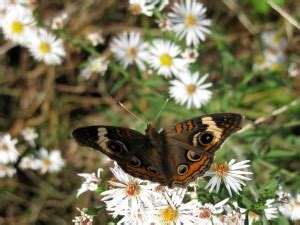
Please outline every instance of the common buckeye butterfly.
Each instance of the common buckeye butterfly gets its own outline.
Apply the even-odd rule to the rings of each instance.
[[[236,113],[221,113],[217,114],[205,115],[180,122],[166,129],[159,132],[149,123],[145,131],[145,135],[131,129],[120,127],[99,125],[77,128],[72,133],[73,138],[81,145],[93,148],[100,151],[117,162],[124,171],[131,175],[139,178],[148,180],[172,187],[178,186],[183,187],[205,173],[210,167],[214,159],[214,154],[227,137],[241,128],[244,117]]]

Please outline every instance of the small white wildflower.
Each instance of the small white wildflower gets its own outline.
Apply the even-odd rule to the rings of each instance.
[[[31,127],[28,127],[24,128],[21,132],[21,134],[25,141],[29,142],[31,144],[29,145],[35,146],[35,139],[37,139],[39,135],[36,132],[34,128]]]
[[[215,188],[218,193],[222,180],[224,183],[226,188],[231,196],[232,196],[231,188],[235,193],[239,194],[242,189],[241,186],[245,186],[246,184],[242,181],[245,180],[251,180],[250,178],[245,176],[246,175],[254,174],[250,172],[242,170],[251,166],[249,164],[250,160],[244,160],[240,162],[236,163],[235,164],[235,159],[231,159],[229,163],[215,164],[214,164],[208,172],[206,172],[205,176],[211,176],[211,178],[205,188],[208,189],[209,187],[209,192],[212,192]]]
[[[63,28],[67,22],[69,18],[68,14],[64,12],[61,13],[57,16],[53,18],[51,25],[51,27],[53,30],[57,30]]]
[[[13,138],[9,135],[11,134],[5,134],[4,136],[0,136],[0,163],[7,164],[16,162],[19,156],[19,154],[15,146],[17,142],[17,139],[11,139]]]
[[[187,61],[183,59],[180,57],[181,51],[181,49],[175,44],[169,41],[168,41],[161,39],[157,39],[153,41],[152,45],[149,50],[150,54],[149,59],[149,63],[152,68],[156,70],[157,70],[158,75],[161,75],[167,78],[171,77],[172,74],[176,76],[180,76],[180,75],[189,68],[187,68],[188,64]]]
[[[38,170],[40,167],[40,161],[37,159],[33,157],[35,156],[31,155],[29,156],[24,156],[21,160],[20,164],[19,165],[21,169],[26,170],[24,169]]]
[[[282,202],[279,206],[279,210],[282,214],[288,218],[293,221],[299,221],[300,219],[300,194],[297,194],[296,199],[295,197],[291,197],[287,200],[286,198],[284,203],[282,200]],[[287,194],[286,196],[288,196]]]
[[[171,195],[166,191],[164,193],[165,200],[162,200],[160,205],[159,203],[156,208],[157,214],[157,219],[160,223],[161,224],[177,225],[182,224],[200,224],[200,221],[197,213],[199,212],[199,203],[195,200],[185,203],[182,202],[186,192],[186,189],[178,188],[174,188],[176,189],[172,190]]]
[[[9,165],[1,164],[0,162],[0,178],[8,177],[12,177],[16,172],[16,169],[13,167]]]
[[[45,62],[46,64],[53,65],[57,65],[61,64],[66,54],[63,44],[62,40],[57,38],[57,37],[43,29],[39,29],[35,34],[34,32],[30,38],[29,43],[27,46],[29,50],[32,55],[36,60]]]
[[[108,64],[109,62],[106,57],[100,56],[96,58],[90,58],[83,68],[80,72],[80,76],[87,80],[94,74],[99,73],[97,74],[104,75],[107,70]]]
[[[266,49],[263,53],[263,55],[260,55],[255,58],[255,62],[253,66],[253,69],[257,71],[261,71],[268,70],[275,71],[280,70],[282,66],[286,60],[287,59],[285,54],[283,53],[285,52],[278,52],[268,49]]]
[[[95,32],[87,34],[86,39],[87,37],[88,42],[89,40],[93,46],[96,46],[100,44],[103,44],[105,40],[104,39],[104,38],[100,32]]]
[[[215,220],[215,216],[216,218],[218,213],[219,214],[223,212],[224,210],[224,205],[228,202],[229,198],[227,198],[214,205],[210,203],[200,204],[200,206],[198,214],[200,220],[200,224],[207,225],[211,225],[214,223],[211,221]]]
[[[278,210],[278,208],[274,205],[275,199],[267,199],[266,202],[266,207],[268,207],[264,209],[264,214],[267,220],[273,220],[273,219],[277,218]]]
[[[182,57],[188,61],[189,63],[193,63],[197,61],[196,60],[199,55],[196,49],[192,48],[186,48],[186,50],[182,53]]]
[[[145,63],[148,59],[148,43],[144,42],[143,38],[139,32],[132,31],[130,32],[124,32],[113,39],[111,44],[110,47],[115,57],[123,66],[125,68],[135,63],[138,67],[139,69],[144,70],[145,70]]]
[[[170,81],[170,85],[169,92],[170,96],[175,99],[176,102],[182,104],[180,105],[187,104],[188,109],[192,107],[199,108],[210,100],[212,94],[213,93],[209,90],[206,89],[212,86],[212,85],[213,84],[209,83],[204,84],[204,82],[207,78],[209,74],[206,74],[200,78],[198,72],[192,73],[188,71],[184,73],[177,79]]]
[[[101,181],[100,174],[103,169],[99,168],[97,171],[97,175],[96,173],[90,173],[92,174],[86,173],[79,173],[78,176],[80,176],[84,178],[85,180],[82,184],[80,188],[77,192],[77,197],[83,193],[87,191],[94,191],[98,188]]]
[[[158,25],[161,30],[161,31],[165,32],[167,31],[171,31],[171,22],[168,18],[164,18],[162,19],[161,19],[157,21]]]
[[[155,5],[156,5],[158,1],[156,0],[129,0],[129,6],[128,10],[134,15],[137,15],[144,14],[150,17],[151,16],[153,15],[153,10],[155,9]]]
[[[72,221],[75,225],[92,225],[93,223],[93,216],[86,214],[83,210],[85,209],[81,210],[78,208],[76,209],[80,212],[80,216],[76,216]]]
[[[28,10],[21,7],[10,7],[5,14],[1,22],[0,22],[3,30],[4,36],[5,38],[21,45],[24,45],[28,43],[29,36],[32,31],[32,27],[31,26],[35,24],[35,20],[31,12],[31,11]]]
[[[271,48],[276,51],[283,51],[287,46],[287,39],[277,31],[266,31],[262,33],[261,36],[264,43],[267,47]]]
[[[187,46],[198,45],[200,41],[204,41],[206,39],[206,35],[210,33],[210,31],[207,27],[211,25],[211,20],[205,18],[206,8],[200,3],[196,1],[192,0],[186,0],[179,3],[176,2],[172,8],[172,12],[168,14],[168,18],[169,17],[172,23],[172,29],[177,35],[181,39],[185,38]]]
[[[152,189],[158,185],[153,183],[143,181],[139,179],[133,177],[127,174],[115,163],[114,168],[111,168],[111,170],[117,180],[118,181],[109,181],[113,188],[113,189],[108,190],[101,193],[102,197],[103,195],[102,201],[106,202],[107,210],[113,217],[126,214],[123,212],[130,212],[129,217],[134,218],[135,216],[140,214],[145,215],[145,209],[153,209],[153,197],[158,194]]]
[[[61,156],[61,152],[58,150],[53,150],[49,153],[45,148],[41,148],[39,151],[38,157],[39,161],[39,168],[41,173],[44,174],[47,172],[53,173],[55,172],[59,172],[65,164],[65,162],[62,158]]]

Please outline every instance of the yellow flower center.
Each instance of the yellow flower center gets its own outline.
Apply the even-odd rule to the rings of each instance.
[[[19,21],[14,21],[11,25],[11,31],[14,33],[18,34],[22,33],[22,32],[24,28],[23,24]]]
[[[50,166],[51,162],[49,159],[43,159],[42,161],[45,166],[48,167]]]
[[[228,171],[228,169],[229,169],[227,164],[216,164],[214,168],[216,173],[217,173],[217,175],[222,177],[226,175]]]
[[[5,143],[0,143],[0,150],[4,151],[8,151],[9,150],[9,146]]]
[[[137,54],[137,52],[136,48],[133,48],[131,47],[127,49],[127,55],[132,58],[135,58]]]
[[[134,196],[138,194],[139,190],[137,184],[129,184],[126,189],[126,192],[128,196]]]
[[[211,211],[208,209],[202,209],[199,214],[199,217],[202,219],[209,219],[211,216]]]
[[[197,18],[193,15],[187,15],[185,18],[185,24],[187,27],[191,27],[195,25],[197,22]]]
[[[134,15],[140,15],[142,13],[142,9],[140,5],[138,4],[131,4],[129,7],[129,11]]]
[[[161,65],[169,67],[171,66],[173,62],[172,63],[172,59],[170,55],[168,54],[162,54],[160,57],[160,61]]]
[[[42,54],[46,54],[50,52],[50,45],[49,44],[45,42],[41,42],[39,46],[39,49]]]
[[[273,35],[272,40],[275,42],[273,43],[279,44],[282,38],[280,34],[276,33],[278,34]]]
[[[196,85],[192,84],[188,85],[187,84],[186,88],[188,95],[193,95],[195,93],[196,89]]]
[[[162,216],[164,222],[173,222],[175,221],[177,217],[177,213],[173,208],[169,206],[170,207],[168,207],[164,209],[163,209],[162,213],[161,217]]]

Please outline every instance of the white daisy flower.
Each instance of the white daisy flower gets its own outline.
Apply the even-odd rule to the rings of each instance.
[[[100,56],[96,58],[90,58],[84,67],[80,72],[80,76],[87,80],[92,76],[92,75],[97,73],[101,75],[104,75],[107,70],[109,61],[108,61],[106,57]]]
[[[44,174],[47,172],[53,173],[56,172],[60,171],[65,164],[65,162],[62,158],[61,156],[61,152],[58,150],[54,150],[49,153],[45,148],[41,148],[39,151],[38,157],[39,159],[39,168],[41,173]]]
[[[67,13],[65,12],[63,12],[61,13],[55,17],[53,19],[51,24],[51,28],[54,30],[57,30],[63,28],[68,21],[69,17]]]
[[[6,12],[1,22],[0,22],[3,30],[4,36],[7,39],[18,44],[23,45],[27,44],[29,39],[30,34],[32,31],[32,25],[36,24],[35,23],[35,20],[32,14],[29,10],[19,7],[10,7]]]
[[[130,0],[129,3],[129,10],[133,15],[137,15],[144,14],[150,17],[151,16],[153,15],[153,12],[155,8],[155,5],[160,1],[156,0]]]
[[[268,70],[275,71],[281,69],[282,65],[286,62],[287,58],[284,52],[279,52],[268,49],[266,49],[263,53],[263,54],[258,56],[255,58],[255,62],[253,66],[253,69],[257,71],[261,71]]]
[[[75,225],[92,225],[93,223],[93,216],[89,215],[84,212],[85,209],[81,210],[78,208],[76,209],[80,212],[80,216],[76,216],[72,221]]]
[[[86,39],[94,46],[96,46],[100,44],[103,44],[105,40],[102,34],[103,33],[97,32],[91,32],[93,33],[89,33],[86,35]]]
[[[285,38],[277,31],[266,31],[261,34],[261,36],[262,40],[266,46],[273,49],[274,50],[278,51],[282,51],[286,48],[288,43],[286,38]]]
[[[0,178],[8,177],[12,177],[16,172],[16,169],[13,167],[9,165],[1,164],[0,165]]]
[[[208,91],[207,88],[213,86],[211,85],[213,84],[209,83],[204,84],[204,82],[207,78],[209,74],[206,74],[200,78],[199,77],[199,73],[197,72],[193,73],[193,74],[189,71],[187,71],[183,74],[177,79],[170,81],[170,85],[169,92],[170,96],[175,99],[176,102],[182,104],[180,105],[187,104],[188,109],[192,107],[199,108],[210,100],[212,93],[209,89]]]
[[[254,212],[253,211],[249,211],[248,214],[249,225],[251,225],[260,220],[260,216]]]
[[[66,55],[62,40],[57,38],[57,37],[43,29],[40,29],[30,37],[29,43],[27,46],[31,54],[35,59],[39,61],[43,61],[47,64],[52,65],[57,65],[62,63],[63,59]]]
[[[40,161],[37,159],[33,157],[35,156],[31,155],[30,156],[26,156],[22,158],[20,163],[19,166],[20,168],[24,170],[27,169],[36,170],[40,169]]]
[[[78,176],[80,176],[84,178],[85,180],[82,184],[80,188],[77,192],[77,197],[83,193],[87,191],[93,191],[97,190],[101,181],[100,174],[103,169],[99,168],[97,171],[97,175],[96,173],[90,173],[92,174],[86,173],[79,173]]]
[[[0,136],[0,163],[7,164],[16,162],[19,156],[19,154],[15,146],[17,142],[17,139],[12,139],[10,135],[11,134],[5,134],[4,136]]]
[[[149,59],[149,63],[152,68],[156,69],[159,75],[162,75],[167,78],[172,76],[172,74],[176,76],[180,76],[183,72],[187,70],[188,62],[180,57],[181,51],[181,49],[175,44],[169,41],[164,40],[160,39],[157,39],[153,41],[152,45],[149,50],[150,54]]]
[[[142,211],[138,211],[137,214],[133,215],[131,213],[131,209],[127,209],[121,212],[120,216],[124,216],[123,217],[117,224],[131,225],[142,225],[140,224],[147,225],[152,225],[157,224],[155,210],[145,207],[144,210],[145,210],[144,214]]]
[[[162,19],[155,21],[157,22],[159,27],[161,30],[161,31],[165,32],[167,31],[171,31],[171,21],[167,18],[162,18]]]
[[[102,192],[101,195],[103,196],[102,201],[106,202],[107,209],[114,218],[118,215],[123,215],[128,212],[130,212],[129,217],[135,217],[141,214],[146,216],[144,208],[153,209],[153,198],[158,195],[153,189],[157,184],[152,183],[143,181],[139,179],[134,178],[126,173],[115,163],[114,168],[111,168],[111,170],[117,180],[118,181],[109,181],[113,188],[109,190]]]
[[[198,45],[200,41],[204,41],[206,39],[206,35],[210,33],[210,31],[207,27],[211,25],[211,20],[205,19],[205,15],[206,9],[202,4],[196,1],[192,0],[186,0],[179,3],[176,2],[172,9],[173,12],[167,13],[173,25],[172,29],[177,35],[181,39],[185,38],[187,46],[194,45]]]
[[[193,63],[197,61],[196,60],[199,55],[196,49],[192,48],[186,48],[186,50],[182,53],[182,57],[188,61],[189,63]]]
[[[285,198],[285,201],[281,201],[283,202],[279,205],[279,210],[282,214],[288,218],[293,221],[297,221],[300,220],[300,194],[297,194],[296,198],[292,197],[289,196],[289,200],[288,198]],[[288,196],[288,194],[285,195]]]
[[[24,140],[28,142],[33,146],[35,146],[35,139],[37,139],[39,135],[36,132],[34,128],[30,127],[28,127],[24,128],[21,132],[21,134]]]
[[[206,203],[203,205],[201,204],[198,214],[200,220],[200,224],[206,225],[210,225],[214,224],[213,222],[217,216],[217,214],[219,214],[223,212],[224,210],[224,205],[228,202],[229,198],[227,198],[214,205],[210,203]]]
[[[186,189],[176,188],[171,192],[171,196],[166,190],[164,193],[165,200],[162,200],[160,204],[156,207],[157,215],[157,220],[160,221],[160,224],[176,225],[185,224],[189,225],[196,224],[201,224],[197,213],[199,212],[199,203],[195,200],[185,203],[182,202],[186,192]]]
[[[278,208],[274,205],[275,199],[269,199],[267,200],[266,201],[266,208],[264,210],[264,214],[267,220],[273,220],[273,219],[277,218],[278,210]]]
[[[133,31],[129,32],[124,32],[118,36],[113,39],[111,44],[110,47],[116,59],[122,64],[124,68],[126,68],[130,65],[135,64],[133,63],[137,64],[138,68],[142,70],[145,70],[145,62],[147,61],[148,57],[148,45],[143,39],[140,33],[138,32]]]
[[[250,163],[249,165],[250,160],[244,160],[240,162],[236,163],[235,164],[235,159],[231,159],[229,163],[218,164],[214,164],[211,168],[204,176],[210,176],[212,177],[209,181],[205,188],[208,189],[209,187],[209,192],[212,192],[215,188],[218,193],[222,180],[224,183],[226,188],[231,196],[232,196],[231,188],[237,195],[242,190],[241,186],[245,186],[246,184],[242,181],[245,180],[251,180],[250,178],[245,176],[245,175],[249,175],[254,173],[242,170],[243,169],[250,167]]]

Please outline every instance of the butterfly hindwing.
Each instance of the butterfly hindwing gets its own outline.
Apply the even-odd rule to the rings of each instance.
[[[167,178],[169,186],[186,186],[186,184],[194,180],[205,173],[210,167],[213,161],[215,152],[227,138],[229,136],[234,132],[240,129],[244,117],[235,113],[222,113],[220,114],[215,114],[198,117],[177,123],[169,128],[161,132],[162,135],[168,147],[164,149],[169,153],[165,160],[165,164],[171,165],[167,169]]]

